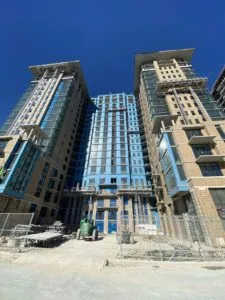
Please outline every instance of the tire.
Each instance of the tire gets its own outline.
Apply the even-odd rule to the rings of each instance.
[[[94,229],[92,235],[92,241],[96,241],[98,237],[98,233],[96,229]]]
[[[80,240],[81,236],[81,231],[82,230],[78,229],[76,235],[76,239],[79,240]]]

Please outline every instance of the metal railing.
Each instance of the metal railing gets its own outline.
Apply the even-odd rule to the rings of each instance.
[[[15,250],[15,251],[20,249],[24,247],[25,246],[26,238],[28,234],[30,231],[33,218],[34,214],[32,213],[0,213],[0,249]]]
[[[147,216],[133,216],[128,219],[127,216],[121,215],[120,219],[119,228],[117,235],[117,240],[119,245],[118,250],[118,255],[122,258],[130,258],[169,261],[201,261],[224,260],[225,256],[225,237],[222,225],[220,219],[204,216],[200,217],[185,214],[181,216],[161,216],[155,215]]]

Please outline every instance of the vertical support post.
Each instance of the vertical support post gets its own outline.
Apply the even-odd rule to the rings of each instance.
[[[5,221],[2,228],[0,235],[1,236],[3,232],[9,217],[10,213],[8,213]]]
[[[32,212],[29,224],[25,235],[23,247],[25,247],[26,242],[27,240],[27,236],[29,232],[34,216],[34,212],[33,214]]]
[[[90,219],[90,212],[92,205],[92,195],[90,195],[88,206],[88,219]]]

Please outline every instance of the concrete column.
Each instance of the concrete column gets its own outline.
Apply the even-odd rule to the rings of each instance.
[[[168,216],[165,214],[164,214],[161,216],[162,220],[162,221],[164,225],[163,227],[166,235],[169,235],[168,220]]]
[[[153,61],[153,65],[157,76],[160,82],[164,80],[163,79],[160,72],[159,66],[157,61]]]
[[[197,96],[192,87],[189,87],[189,90],[194,99],[195,102],[198,106],[199,110],[200,110],[207,121],[211,121],[211,119],[208,113],[203,105]]]
[[[118,201],[117,199],[118,206],[117,221],[118,230],[116,231],[121,231],[123,228],[123,221],[121,215],[121,213],[123,209],[123,204],[122,200],[120,196],[118,196]]]
[[[37,224],[41,209],[41,207],[37,205],[35,210],[34,215],[33,222],[31,223],[36,224]]]
[[[137,194],[138,207],[139,215],[138,213],[139,216],[139,220],[142,222],[140,223],[144,223],[143,212],[141,204],[141,196]]]
[[[153,219],[152,212],[150,204],[150,196],[148,196],[146,195],[147,206],[148,216],[148,223],[151,224],[153,223]]]
[[[108,234],[108,210],[104,210],[104,233],[107,234]]]
[[[130,232],[134,232],[134,215],[132,203],[132,198],[133,197],[129,196],[128,205],[129,221],[129,230]]]
[[[71,225],[73,225],[73,222],[76,209],[77,202],[77,198],[76,197],[72,197],[74,198],[71,198],[72,204],[72,210],[71,217],[69,223]]]
[[[169,230],[169,234],[173,236],[175,235],[174,224],[173,213],[171,212],[172,208],[172,206],[167,206],[167,212],[168,222],[169,228],[168,226]]]
[[[64,223],[67,224],[68,224],[69,212],[70,212],[72,200],[70,196],[68,203],[67,210],[66,208],[66,213],[64,219]]]
[[[93,197],[92,199],[92,203],[93,201],[92,208],[92,217],[95,222],[96,219],[97,205],[96,201],[94,201]]]

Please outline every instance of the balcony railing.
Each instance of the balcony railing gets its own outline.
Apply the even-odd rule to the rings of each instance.
[[[206,84],[208,80],[206,77],[198,77],[196,78],[192,78],[184,80],[173,80],[169,81],[157,82],[156,87],[156,91],[158,91],[164,88],[174,88],[188,86],[186,87],[190,86],[205,87]]]
[[[224,162],[225,160],[225,156],[224,154],[220,155],[208,154],[202,154],[198,156],[196,160],[196,163],[200,163],[205,162],[203,163],[218,162]]]
[[[214,140],[216,136],[193,136],[189,139],[188,143],[189,145],[202,144],[213,144],[215,143]]]

